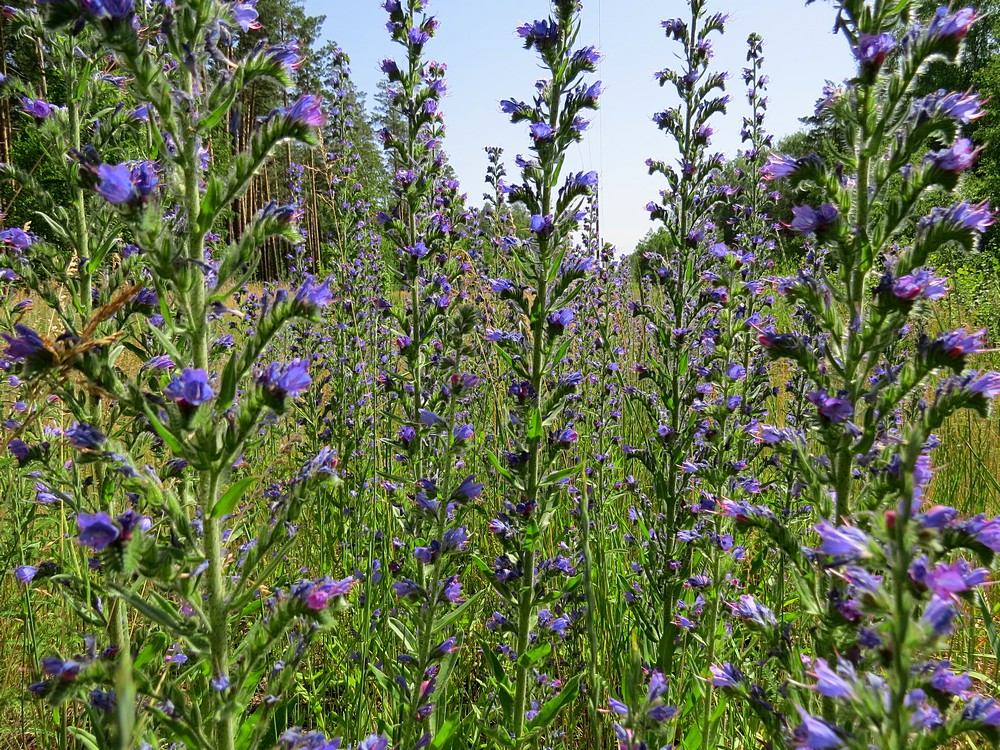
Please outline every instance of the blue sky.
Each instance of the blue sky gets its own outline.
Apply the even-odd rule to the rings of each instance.
[[[644,163],[647,158],[668,159],[675,153],[668,139],[654,125],[650,116],[669,104],[668,92],[652,80],[654,71],[676,64],[677,44],[666,39],[658,22],[687,12],[683,0],[584,0],[581,44],[597,44],[605,55],[597,75],[604,83],[602,106],[583,142],[570,153],[566,168],[600,171],[602,235],[627,253],[652,225],[644,208],[663,186],[662,180],[648,175]],[[441,23],[437,36],[425,47],[426,56],[448,64],[448,94],[443,103],[449,157],[471,201],[478,204],[484,191],[485,145],[502,146],[512,174],[514,154],[528,150],[527,128],[510,124],[498,108],[503,98],[529,99],[534,81],[542,76],[533,52],[524,51],[515,30],[519,23],[548,15],[546,0],[432,0],[430,9]],[[741,75],[745,62],[747,36],[754,30],[765,38],[765,74],[770,76],[768,130],[779,137],[799,129],[799,118],[810,113],[826,80],[840,81],[852,73],[852,59],[844,38],[832,35],[833,6],[820,2],[806,7],[803,0],[729,0],[728,4],[714,3],[710,9],[731,13],[731,22],[724,37],[716,40],[715,68],[732,73],[728,91],[734,100],[727,118],[715,121],[714,146],[728,155],[737,153],[742,117],[747,111]],[[307,13],[326,16],[323,38],[335,40],[351,57],[354,82],[369,95],[382,75],[378,68],[381,58],[398,55],[384,28],[386,16],[377,0],[305,0]]]

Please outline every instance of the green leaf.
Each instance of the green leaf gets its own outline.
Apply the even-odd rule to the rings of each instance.
[[[580,472],[580,465],[575,465],[566,468],[551,472],[542,478],[539,485],[542,487],[552,484],[556,484],[562,480]]]
[[[543,421],[540,409],[536,408],[532,410],[531,419],[527,435],[528,439],[541,439],[544,435]]]
[[[231,486],[218,501],[213,508],[211,512],[212,518],[219,518],[232,512],[236,505],[256,479],[254,476],[248,476],[241,479]]]
[[[144,403],[143,405],[144,411],[155,431],[174,454],[179,456],[184,454],[184,450],[182,445],[176,438],[160,421],[150,406]]]
[[[509,680],[507,675],[498,657],[491,648],[483,648],[482,653],[487,657],[494,675],[492,687],[505,717],[511,717],[513,709],[513,696],[508,686]]]
[[[133,668],[138,670],[142,668],[154,658],[166,649],[168,640],[166,635],[161,632],[156,632],[150,638],[150,642],[138,652],[133,662]]]
[[[170,603],[155,593],[151,595],[152,602],[146,600],[125,587],[118,584],[110,584],[111,591],[126,602],[131,607],[163,627],[173,636],[187,635],[192,633],[193,624],[185,618],[181,617]]]
[[[550,654],[552,650],[551,644],[546,641],[520,655],[518,659],[518,665],[524,667],[529,667],[536,664]]]
[[[413,651],[417,649],[417,641],[413,633],[399,620],[395,618],[389,618],[388,623],[391,630],[399,637],[406,649]]]
[[[474,602],[482,596],[485,590],[481,590],[467,599],[459,606],[451,611],[444,617],[435,621],[432,632],[438,632],[449,626],[459,618],[470,606]]]
[[[69,726],[66,731],[77,740],[82,745],[90,750],[101,750],[94,735],[81,728],[73,726]]]
[[[442,750],[446,745],[459,725],[459,720],[455,717],[448,717],[443,723],[434,736],[430,746],[433,750]]]
[[[573,340],[573,337],[567,336],[564,341],[560,346],[560,347],[552,358],[551,363],[553,367],[559,364],[565,357]]]
[[[583,675],[578,673],[567,681],[558,695],[544,704],[535,717],[529,722],[528,727],[529,732],[537,731],[543,729],[553,722],[562,708],[568,703],[574,700],[579,690],[579,686]]]
[[[512,481],[514,477],[511,472],[501,465],[499,458],[492,450],[487,449],[487,454],[496,472],[509,481]]]

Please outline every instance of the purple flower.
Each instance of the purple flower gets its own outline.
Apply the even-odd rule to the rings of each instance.
[[[330,287],[333,277],[327,277],[322,284],[317,285],[315,278],[311,275],[306,275],[301,287],[296,291],[295,298],[296,303],[306,308],[309,313],[326,306],[334,299]]]
[[[939,636],[950,635],[953,631],[952,623],[958,613],[956,609],[949,599],[934,595],[925,608],[921,620],[933,633]]]
[[[17,227],[12,227],[0,231],[0,241],[19,250],[24,250],[31,246],[35,240],[34,236]]]
[[[602,58],[601,54],[594,46],[587,46],[575,51],[573,55],[573,60],[576,61],[584,62],[592,66],[597,64]]]
[[[583,93],[583,99],[591,104],[596,104],[603,92],[603,82],[598,80],[585,89]]]
[[[75,679],[83,665],[79,662],[75,660],[66,660],[56,657],[46,657],[42,659],[42,668],[45,674],[67,682]]]
[[[840,423],[845,421],[851,417],[854,413],[853,405],[849,401],[844,398],[830,396],[823,392],[818,391],[807,394],[809,401],[815,405],[820,416],[833,423]]]
[[[233,4],[232,11],[236,22],[244,32],[261,28],[261,24],[258,20],[258,13],[256,9],[256,0],[242,0]]]
[[[777,619],[771,610],[758,602],[752,595],[741,595],[738,601],[729,604],[735,616],[754,623],[762,627],[772,627],[777,625]]]
[[[296,397],[310,385],[311,381],[306,363],[297,358],[282,367],[276,363],[270,364],[257,378],[258,384],[271,394],[278,398],[283,398],[287,396]]]
[[[290,75],[302,65],[303,58],[300,54],[299,45],[295,42],[284,44],[279,44],[269,47],[265,52],[265,57],[270,63],[278,65],[286,69],[287,73]]]
[[[443,585],[442,592],[442,596],[448,601],[452,603],[458,604],[463,602],[461,591],[462,585],[459,580],[458,576],[454,576]]]
[[[962,711],[962,720],[972,723],[990,727],[1000,727],[1000,706],[995,699],[980,695],[973,695]]]
[[[158,184],[158,177],[156,171],[156,164],[152,161],[147,160],[138,162],[131,170],[131,178],[135,200],[140,203],[150,196],[156,188]]]
[[[96,169],[99,182],[96,188],[99,194],[111,203],[117,205],[127,203],[133,199],[133,188],[131,178],[131,171],[126,164],[111,165],[102,164]]]
[[[203,369],[184,368],[179,378],[176,374],[164,389],[164,395],[182,406],[194,407],[206,402],[214,397],[214,392],[209,383],[209,376]]]
[[[81,9],[87,14],[97,19],[104,20],[118,20],[130,18],[134,11],[134,7],[133,0],[82,0],[81,5]]]
[[[91,451],[99,449],[107,440],[106,436],[96,428],[86,423],[77,422],[65,431],[64,435],[74,447],[80,450],[86,450]]]
[[[0,334],[8,346],[4,353],[12,360],[20,362],[51,362],[52,354],[45,342],[34,330],[22,324],[16,324],[14,330],[18,336],[14,337],[6,333]]]
[[[813,528],[821,536],[820,552],[833,557],[854,560],[869,556],[868,547],[869,541],[868,537],[862,530],[849,526],[834,526],[826,521],[822,521]]]
[[[929,270],[921,268],[914,272],[900,277],[893,282],[892,289],[893,295],[902,300],[908,301],[918,299],[936,300],[944,297],[948,290],[946,279],[934,275]]]
[[[525,47],[530,49],[533,45],[537,49],[542,50],[553,45],[558,41],[559,35],[559,29],[557,25],[547,20],[537,20],[532,22],[528,22],[523,24],[517,28],[517,32],[520,37],[525,40]]]
[[[551,620],[547,624],[547,628],[551,631],[556,633],[561,636],[565,636],[565,632],[570,623],[569,618],[565,616],[561,616]]]
[[[143,364],[142,369],[153,369],[161,371],[174,369],[176,366],[172,358],[168,355],[158,355],[153,357],[145,363]]]
[[[969,7],[960,10],[954,13],[949,13],[948,7],[939,7],[928,29],[928,37],[932,39],[947,38],[959,40],[965,37],[971,26],[977,19],[973,8]]]
[[[971,393],[990,399],[996,398],[1000,393],[1000,372],[992,371],[981,375],[975,376],[973,380],[966,385],[966,389]]]
[[[970,334],[963,329],[957,329],[940,335],[931,345],[934,350],[941,352],[951,359],[961,359],[968,355],[978,353],[982,347],[982,339],[986,332],[985,328]]]
[[[793,206],[793,219],[791,228],[803,234],[812,234],[821,232],[831,227],[839,215],[838,208],[828,203],[816,208],[808,206]]]
[[[491,282],[491,290],[494,294],[503,295],[511,294],[516,291],[516,287],[513,282],[507,279],[501,279],[496,279]]]
[[[425,243],[421,241],[417,241],[414,245],[405,247],[404,249],[406,253],[415,258],[420,259],[425,257],[429,254],[429,249]]]
[[[566,181],[566,188],[570,189],[574,188],[593,189],[597,187],[599,178],[597,171],[590,171],[588,172],[579,172],[568,177]]]
[[[972,684],[972,680],[968,674],[956,674],[948,668],[950,666],[948,662],[941,662],[935,670],[930,680],[931,687],[940,692],[961,696],[966,693]]]
[[[813,675],[817,680],[815,687],[818,692],[826,697],[837,698],[852,698],[856,695],[851,683],[838,673],[843,669],[853,674],[853,669],[848,662],[841,662],[836,672],[831,668],[825,659],[817,658],[815,663]]]
[[[938,113],[943,115],[963,124],[967,124],[984,116],[986,112],[982,109],[984,103],[974,92],[947,92],[941,90],[925,97],[914,105],[913,116],[917,121],[923,121]]]
[[[565,328],[572,324],[575,318],[575,314],[573,308],[563,308],[549,313],[547,320],[550,332],[554,334],[558,334],[564,332]]]
[[[630,711],[627,705],[616,699],[608,698],[609,709],[615,713],[622,716],[628,716]]]
[[[960,201],[947,208],[936,207],[928,218],[920,223],[945,223],[959,228],[981,233],[993,225],[995,215],[986,201],[976,204],[972,204],[967,201]]]
[[[290,106],[285,114],[291,121],[313,127],[322,127],[325,123],[325,116],[322,110],[320,97],[311,94],[307,94],[302,96]]]
[[[768,162],[759,170],[765,180],[781,179],[789,176],[795,173],[798,165],[798,160],[792,157],[773,153],[768,156]]]
[[[794,729],[793,738],[795,747],[804,748],[811,750],[830,750],[843,747],[844,743],[838,730],[826,722],[805,712],[802,708],[797,706],[802,722]]]
[[[517,100],[509,99],[501,100],[500,104],[501,110],[504,114],[513,115],[523,108],[527,107],[527,105]]]
[[[419,409],[418,412],[420,422],[425,426],[430,427],[446,427],[447,423],[438,414],[426,409]]]
[[[358,743],[357,750],[388,750],[389,744],[388,738],[384,736],[372,734]],[[337,750],[336,745],[330,750]]]
[[[567,427],[557,432],[555,438],[557,444],[562,447],[567,447],[577,442],[579,438],[577,431],[570,427]]]
[[[468,531],[467,527],[462,526],[451,528],[446,530],[443,536],[441,546],[444,552],[458,552],[465,551],[468,545]]]
[[[785,431],[772,425],[764,424],[757,424],[752,433],[757,443],[768,445],[777,445],[787,440],[788,436]]]
[[[79,531],[79,539],[80,543],[97,551],[102,550],[119,538],[121,532],[119,528],[107,513],[99,512],[95,514],[79,513],[77,517],[77,523]]]
[[[956,174],[963,172],[973,164],[983,147],[974,148],[972,142],[966,138],[960,138],[949,148],[931,152],[925,159],[939,170]]]
[[[935,596],[946,598],[953,595],[963,593],[983,584],[988,580],[988,571],[984,568],[972,569],[965,560],[960,559],[951,565],[941,563],[925,576],[923,582]]]
[[[48,118],[55,110],[54,106],[42,100],[35,100],[25,97],[21,97],[22,108],[25,113],[37,119],[42,120]]]
[[[337,599],[348,595],[356,582],[355,576],[349,576],[343,579],[338,580],[326,577],[315,582],[303,591],[306,606],[313,611],[322,611],[331,599]]]
[[[109,202],[115,205],[130,204],[140,204],[153,193],[158,184],[154,162],[143,161],[131,167],[124,163],[115,165],[101,164],[95,169],[98,181],[95,187],[96,191]]]
[[[458,500],[458,499],[471,500],[479,497],[484,486],[475,482],[474,476],[470,475],[464,479],[460,485],[455,490],[452,494],[452,498]]]
[[[431,35],[426,31],[417,27],[413,27],[408,32],[407,39],[410,44],[414,46],[421,46],[430,40]]]
[[[886,57],[896,46],[896,42],[893,36],[889,33],[875,34],[861,34],[858,39],[858,45],[855,51],[855,55],[860,62],[869,69],[877,69],[882,65]]]
[[[940,529],[945,527],[959,515],[956,509],[946,506],[936,505],[924,512],[915,515],[914,520],[918,522],[922,528],[929,529]]]
[[[552,141],[554,134],[554,130],[546,123],[533,123],[530,127],[530,132],[532,137],[536,143]]]
[[[392,587],[398,598],[404,599],[412,596],[419,591],[419,586],[411,580],[407,579],[403,579],[392,584]]]
[[[531,231],[539,235],[547,235],[551,233],[554,227],[553,217],[550,215],[546,216],[538,215],[532,215],[530,219],[530,227]]]
[[[744,679],[744,675],[733,665],[729,662],[724,662],[721,668],[715,665],[710,665],[709,669],[712,675],[711,682],[713,686],[721,688],[734,689],[739,688]]]
[[[29,565],[21,565],[14,569],[14,574],[17,580],[22,584],[28,584],[33,580],[38,571],[37,567]]]

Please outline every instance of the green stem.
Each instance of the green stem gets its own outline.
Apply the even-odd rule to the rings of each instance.
[[[186,256],[193,279],[185,288],[187,318],[185,322],[190,339],[194,367],[208,371],[209,363],[209,324],[206,314],[206,280],[202,269],[204,261],[204,236],[200,229],[201,196],[200,189],[201,170],[198,149],[198,129],[194,122],[188,121],[184,141],[185,151],[184,168],[186,209],[188,224]],[[203,522],[205,555],[209,563],[207,571],[209,635],[213,677],[228,676],[230,657],[229,624],[229,603],[226,589],[221,524],[213,515],[219,492],[223,469],[217,466],[200,473],[198,504]],[[215,738],[217,750],[235,750],[234,706],[219,694],[214,700],[217,711]],[[185,82],[189,95],[195,96],[194,74],[188,70]]]
[[[72,199],[79,280],[79,301],[84,318],[89,319],[92,308],[92,275],[87,269],[89,262],[89,236],[84,191],[82,187],[76,185],[72,191]],[[69,96],[67,102],[67,109],[69,118],[71,146],[77,152],[81,147],[81,129],[80,104],[75,96]],[[72,53],[70,59],[69,83],[71,90],[76,87],[76,66]]]
[[[229,660],[230,656],[228,603],[223,568],[225,560],[221,538],[221,525],[218,520],[212,517],[211,509],[218,495],[219,477],[216,472],[202,474],[201,488],[204,531],[205,553],[209,561],[208,574],[208,609],[213,677],[229,675]],[[235,740],[232,704],[219,700],[219,714],[216,726],[216,741],[218,750],[235,750]]]
[[[521,658],[528,648],[534,601],[534,571],[536,556],[534,544],[522,554],[522,563],[526,582],[519,593],[518,614],[518,629],[516,645],[516,656],[518,660],[515,676],[514,725],[514,737],[519,740],[524,733],[525,715],[527,708],[527,696],[529,684],[529,666],[521,664]]]
[[[599,730],[596,715],[596,708],[600,697],[598,693],[597,670],[598,646],[595,616],[596,599],[593,583],[593,560],[590,543],[590,518],[589,514],[590,494],[590,486],[587,480],[586,469],[581,465],[580,519],[584,565],[584,581],[586,597],[585,619],[589,644],[588,665],[588,698],[588,708],[591,728],[595,733]]]
[[[120,750],[129,750],[133,747],[132,736],[135,720],[135,711],[134,707],[136,691],[132,673],[132,661],[127,609],[123,600],[117,599],[113,603],[114,608],[111,621],[111,638],[118,648],[115,676]]]
[[[527,650],[535,603],[535,569],[538,542],[535,534],[521,554],[521,561],[524,580],[518,595],[518,629],[516,646],[515,691],[513,726],[515,740],[520,740],[524,732],[528,699],[530,665],[521,661]],[[536,296],[533,302],[531,379],[533,394],[532,409],[540,409],[542,402],[543,364],[545,345],[545,327],[548,308],[547,287],[551,257],[548,237],[538,235],[538,254],[535,265],[535,286]],[[542,446],[541,435],[529,438],[528,478],[525,496],[528,501],[535,503],[535,517],[541,517],[545,510],[539,500],[539,471]],[[548,216],[552,210],[553,201],[552,188],[558,176],[558,160],[542,159],[543,173],[540,206],[542,216]],[[548,101],[550,126],[554,132],[559,132],[559,116],[563,85],[560,71],[554,69],[550,97]],[[529,416],[531,424],[535,419]]]

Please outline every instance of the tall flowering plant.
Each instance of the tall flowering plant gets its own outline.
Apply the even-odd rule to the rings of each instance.
[[[496,697],[503,714],[502,728],[495,737],[504,744],[523,743],[537,737],[576,693],[581,675],[566,680],[558,694],[543,705],[532,703],[533,670],[553,650],[542,629],[558,634],[569,621],[542,607],[579,581],[572,563],[560,555],[547,560],[542,538],[557,514],[560,487],[578,468],[561,466],[560,456],[578,441],[578,433],[567,420],[566,407],[581,381],[580,373],[562,373],[560,366],[569,350],[576,313],[572,304],[583,287],[578,283],[590,269],[590,261],[570,258],[570,236],[583,217],[582,200],[596,187],[597,173],[575,173],[559,181],[568,147],[580,140],[589,123],[583,113],[597,108],[601,83],[584,83],[584,76],[595,70],[599,55],[592,46],[576,48],[580,5],[576,0],[556,0],[551,17],[522,25],[517,31],[527,48],[536,50],[546,74],[531,102],[509,99],[500,104],[513,123],[527,123],[532,141],[532,157],[519,159],[523,182],[505,187],[510,201],[522,203],[530,215],[530,237],[512,248],[513,279],[495,279],[492,291],[517,313],[517,330],[487,332],[511,375],[508,442],[503,459],[493,453],[494,466],[508,486],[503,510],[490,525],[503,550],[492,566],[484,565],[506,609],[493,615],[488,628],[513,634],[513,643],[503,649],[513,662],[513,692],[503,678],[496,683]],[[505,670],[499,662],[493,662],[501,676]]]
[[[38,332],[21,324],[5,336],[5,356],[36,390],[54,392],[77,421],[61,435],[75,453],[74,465],[92,470],[98,492],[52,495],[75,515],[76,541],[90,565],[79,566],[72,558],[22,566],[17,577],[28,586],[51,585],[65,594],[88,627],[108,630],[86,638],[86,649],[47,657],[32,691],[56,705],[73,699],[90,705],[91,731],[100,747],[157,747],[167,737],[193,748],[248,748],[274,745],[273,709],[288,696],[307,646],[349,594],[354,579],[274,580],[280,561],[295,542],[295,521],[316,482],[333,478],[335,462],[327,449],[308,461],[296,475],[272,488],[261,514],[240,513],[241,503],[259,499],[256,479],[241,460],[264,425],[270,424],[311,381],[303,361],[271,362],[261,359],[271,341],[290,319],[314,317],[333,297],[328,285],[307,276],[297,290],[279,290],[263,299],[252,327],[240,341],[214,346],[214,322],[233,312],[225,303],[253,273],[262,244],[275,237],[298,243],[291,206],[264,205],[236,237],[220,235],[224,214],[279,145],[289,141],[312,144],[323,119],[318,98],[307,94],[264,117],[246,151],[236,155],[228,172],[212,170],[207,133],[226,117],[243,87],[264,80],[287,89],[297,54],[285,44],[242,50],[233,40],[256,19],[253,3],[204,0],[137,10],[129,0],[113,3],[50,2],[41,9],[50,28],[94,29],[128,83],[147,127],[148,159],[116,162],[102,153],[108,143],[85,144],[67,154],[75,165],[73,189],[96,195],[114,212],[130,242],[122,287],[78,326],[61,314],[66,331]],[[89,420],[88,397],[113,407],[138,429],[106,435]],[[112,320],[136,318],[136,332],[108,331]],[[139,359],[131,377],[118,364],[126,355]],[[27,446],[25,465],[44,457]],[[100,258],[92,256],[86,268],[97,273]],[[252,699],[262,689],[269,697],[261,703]],[[101,239],[104,254],[117,243]]]
[[[465,521],[468,506],[479,497],[483,487],[464,468],[463,453],[474,437],[474,426],[468,422],[468,401],[474,396],[480,378],[468,370],[472,331],[478,325],[479,313],[465,301],[462,274],[469,266],[456,257],[461,226],[455,223],[462,204],[457,183],[446,176],[442,116],[438,106],[445,92],[444,64],[423,61],[424,49],[438,27],[435,17],[427,15],[426,0],[385,1],[391,38],[406,51],[404,63],[386,59],[381,66],[389,80],[389,94],[405,125],[401,132],[383,131],[383,142],[397,168],[394,178],[391,211],[380,216],[385,241],[395,249],[403,302],[384,304],[397,336],[398,366],[383,371],[379,380],[390,395],[391,418],[400,425],[391,440],[395,466],[383,484],[393,495],[398,529],[391,569],[396,578],[392,585],[398,603],[388,620],[400,643],[394,662],[384,662],[377,676],[395,696],[394,738],[400,748],[443,746],[458,727],[459,719],[436,710],[463,642],[462,632],[452,627],[470,602],[461,593],[470,537]]]
[[[857,57],[857,74],[846,92],[828,103],[849,138],[838,165],[813,156],[796,160],[773,154],[764,171],[793,188],[809,184],[824,196],[822,204],[797,206],[790,227],[809,236],[826,252],[826,262],[781,283],[785,295],[808,311],[817,329],[814,336],[765,328],[759,339],[773,357],[790,360],[809,376],[812,412],[806,425],[761,426],[760,439],[797,463],[804,492],[816,512],[815,541],[805,546],[769,508],[742,502],[725,503],[722,512],[741,526],[762,529],[787,558],[810,632],[777,632],[775,615],[759,605],[753,622],[774,645],[801,719],[790,732],[774,709],[778,702],[731,663],[711,667],[713,684],[748,700],[773,736],[807,748],[930,748],[948,744],[967,732],[995,738],[1000,704],[978,693],[968,675],[956,673],[936,656],[953,630],[962,606],[986,580],[997,550],[997,519],[963,518],[952,508],[931,504],[926,497],[936,430],[955,411],[968,408],[985,414],[989,401],[1000,393],[1000,374],[968,370],[968,359],[982,349],[982,332],[953,331],[913,336],[905,353],[896,345],[911,324],[922,321],[932,302],[946,295],[948,284],[925,265],[931,251],[945,242],[971,247],[994,219],[988,206],[958,201],[919,217],[917,205],[924,198],[953,192],[962,172],[974,162],[978,149],[960,135],[961,125],[980,115],[982,102],[972,93],[936,93],[919,99],[914,92],[921,70],[931,60],[959,61],[963,38],[976,17],[973,9],[939,9],[927,25],[913,25],[916,3],[873,3],[845,0],[839,4],[837,24]],[[795,657],[792,639],[811,637],[815,643],[815,657]]]
[[[633,610],[649,644],[649,659],[667,675],[674,675],[677,652],[684,630],[703,612],[705,600],[694,592],[689,607],[682,600],[685,592],[698,588],[702,573],[693,569],[691,553],[677,533],[690,526],[689,508],[697,473],[703,468],[707,422],[699,416],[701,397],[713,388],[703,381],[710,372],[714,330],[709,322],[728,296],[713,268],[731,253],[723,244],[710,246],[714,230],[712,210],[716,201],[714,184],[723,158],[708,151],[713,130],[709,123],[713,115],[725,112],[729,99],[724,93],[725,74],[710,70],[713,34],[724,32],[725,16],[709,14],[703,0],[691,0],[688,18],[661,22],[667,38],[682,45],[681,69],[665,69],[656,75],[661,86],[671,85],[676,94],[676,105],[654,115],[654,120],[676,143],[680,152],[676,165],[648,159],[649,173],[662,175],[667,183],[659,201],[647,205],[652,218],[663,222],[668,247],[665,253],[649,251],[641,259],[640,299],[631,303],[632,312],[642,323],[650,341],[649,360],[635,363],[638,384],[628,389],[629,403],[640,422],[657,426],[636,445],[625,445],[625,456],[642,462],[652,480],[653,496],[646,507],[636,507],[633,513],[635,533],[629,532],[640,556],[635,569],[642,577],[646,597],[635,597]],[[732,257],[739,264],[742,252]]]

